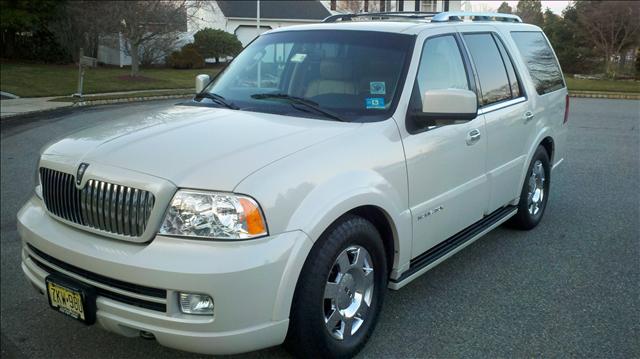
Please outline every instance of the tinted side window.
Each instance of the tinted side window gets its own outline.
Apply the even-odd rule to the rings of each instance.
[[[418,70],[411,97],[409,108],[409,112],[415,115],[423,111],[422,97],[427,90],[447,89],[452,88],[469,90],[470,88],[467,73],[460,49],[454,35],[446,35],[429,38],[424,44]],[[411,120],[408,124],[410,132],[418,131],[424,124],[420,125]],[[438,122],[432,125],[439,126]]]
[[[541,32],[512,32],[512,37],[521,55],[524,60],[539,95],[555,91],[564,87],[564,84],[559,66],[549,45],[545,38]]]
[[[511,98],[511,90],[505,67],[502,61],[500,53],[496,44],[490,33],[482,33],[480,34],[465,34],[464,37],[479,77],[480,85],[482,91],[481,104],[486,105],[509,99]]]
[[[465,68],[461,56],[456,40],[452,35],[447,35],[428,39],[424,45],[419,67],[417,78],[418,87],[421,95],[428,90],[453,88],[460,89],[469,89]]]
[[[502,42],[495,34],[494,36],[497,44],[503,59],[505,67],[506,67],[511,88],[512,96],[514,98],[521,97],[522,93],[519,81],[513,64],[507,51]]]

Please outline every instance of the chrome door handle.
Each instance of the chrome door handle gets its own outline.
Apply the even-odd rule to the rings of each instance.
[[[527,111],[524,115],[525,123],[527,123],[535,118],[535,116],[531,111]]]
[[[481,134],[479,130],[478,129],[474,129],[468,132],[466,140],[467,145],[472,145],[479,141],[480,137],[481,139]]]

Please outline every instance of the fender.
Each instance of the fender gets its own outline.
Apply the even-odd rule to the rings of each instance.
[[[365,206],[374,206],[381,210],[385,215],[390,223],[393,235],[394,245],[394,263],[390,263],[393,269],[398,269],[400,264],[409,262],[411,250],[411,215],[409,210],[404,204],[403,197],[381,176],[375,172],[358,171],[341,174],[315,189],[300,205],[289,223],[288,228],[303,228],[314,243],[329,226],[344,214],[358,207]]]
[[[389,221],[394,235],[394,263],[389,263],[393,269],[391,276],[396,275],[409,264],[412,240],[411,217],[408,207],[408,185],[404,152],[396,124],[392,121],[381,121],[357,128],[359,133],[347,132],[322,143],[294,153],[262,168],[241,181],[232,191],[249,195],[256,199],[263,210],[270,236],[286,232],[299,231],[305,234],[305,244],[297,248],[289,261],[279,286],[278,303],[274,311],[274,320],[288,318],[293,293],[303,265],[313,245],[326,229],[338,218],[357,207],[374,206],[380,209]]]
[[[309,233],[303,232],[308,239],[296,247],[295,253],[291,256],[278,290],[278,306],[274,310],[274,320],[280,320],[288,317],[295,287],[303,266],[315,242],[332,223],[344,214],[355,208],[366,205],[375,206],[383,211],[390,223],[393,235],[395,253],[392,274],[397,273],[397,263],[405,263],[408,268],[411,250],[411,218],[408,209],[401,213],[395,209],[390,209],[395,207],[380,194],[368,187],[362,187],[347,188],[339,193],[331,193],[326,190],[333,185],[329,184],[309,194],[308,198],[303,202],[292,218],[290,224],[291,228],[304,226],[310,228]],[[323,202],[318,202],[318,198],[323,198]],[[403,221],[404,225],[397,225]]]
[[[341,174],[314,188],[304,198],[291,216],[284,232],[297,231],[303,233],[300,243],[296,247],[287,264],[285,272],[279,285],[277,305],[274,309],[274,320],[280,320],[288,318],[289,313],[297,281],[303,266],[314,244],[328,227],[341,216],[355,208],[362,206],[375,206],[382,210],[389,221],[392,230],[395,249],[392,275],[399,273],[399,264],[404,263],[404,267],[408,267],[411,250],[411,216],[409,210],[401,208],[402,198],[383,177],[374,172],[362,171],[354,171]]]

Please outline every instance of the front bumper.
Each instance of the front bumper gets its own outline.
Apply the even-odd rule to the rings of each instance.
[[[149,244],[140,244],[107,238],[66,225],[49,216],[38,198],[32,197],[18,213],[18,230],[23,242],[22,268],[28,278],[41,293],[46,293],[44,279],[53,270],[99,288],[97,303],[96,322],[106,329],[127,336],[136,336],[142,331],[152,333],[160,344],[181,350],[210,354],[230,354],[255,350],[282,343],[287,333],[289,311],[297,279],[312,242],[302,231],[294,231],[259,239],[232,243],[182,239],[158,236]],[[178,302],[179,291],[209,294],[214,300],[214,316],[187,315],[180,312]],[[161,290],[161,295],[146,293],[135,288],[151,288]],[[138,304],[144,302],[157,304],[155,310]]]

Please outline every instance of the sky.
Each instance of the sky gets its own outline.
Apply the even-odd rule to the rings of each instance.
[[[497,9],[503,1],[477,0],[472,0],[471,2],[473,11],[497,10]],[[561,1],[542,1],[542,11],[544,12],[547,7],[551,9],[555,14],[561,15],[563,9],[569,5],[570,1]],[[506,1],[515,11],[518,1]],[[463,6],[464,9],[464,3]]]

